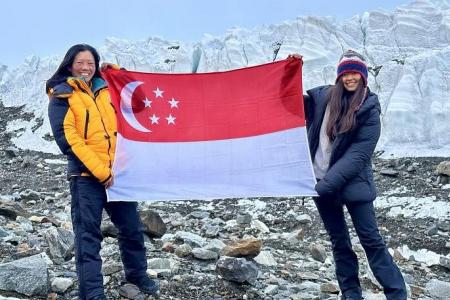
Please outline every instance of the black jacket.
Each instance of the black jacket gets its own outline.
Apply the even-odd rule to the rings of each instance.
[[[329,168],[323,179],[318,182],[316,186],[316,190],[321,197],[336,197],[343,201],[362,201],[366,202],[375,200],[376,196],[376,191],[372,173],[371,158],[379,138],[381,129],[380,120],[380,115],[381,109],[377,95],[368,90],[368,96],[356,115],[356,126],[351,130],[342,134],[338,134],[332,144],[332,150],[330,161]],[[314,159],[319,143],[320,129],[327,104],[327,94],[331,86],[321,86],[307,91],[304,98],[308,137],[311,156]]]

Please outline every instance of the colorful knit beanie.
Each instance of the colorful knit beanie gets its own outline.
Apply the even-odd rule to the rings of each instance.
[[[336,83],[342,75],[346,73],[353,72],[359,73],[361,75],[364,82],[364,86],[366,87],[368,82],[368,70],[366,62],[362,55],[352,50],[346,50],[342,55],[339,61],[337,68],[337,74]]]

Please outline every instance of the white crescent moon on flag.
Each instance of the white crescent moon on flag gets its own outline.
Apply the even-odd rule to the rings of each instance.
[[[139,131],[144,132],[152,132],[140,124],[136,118],[133,112],[132,107],[132,97],[133,93],[137,87],[144,83],[140,81],[134,81],[125,85],[121,91],[120,97],[121,95],[120,108],[121,112],[124,118],[130,126]]]

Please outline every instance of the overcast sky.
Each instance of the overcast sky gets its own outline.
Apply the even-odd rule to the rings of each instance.
[[[143,39],[153,36],[159,36],[167,40],[194,41],[200,40],[203,34],[222,35],[228,29],[234,26],[252,28],[261,25],[276,24],[286,20],[292,20],[299,16],[313,15],[318,16],[332,16],[340,20],[368,11],[377,10],[394,11],[397,6],[412,2],[412,0],[343,0],[339,1],[311,0],[195,0],[79,0],[74,1],[66,0],[8,0],[1,2],[0,33],[1,41],[0,64],[6,64],[12,67],[22,63],[26,57],[33,54],[43,57],[56,54],[63,55],[70,46],[77,43],[87,43],[97,47],[102,46],[105,37],[114,37],[132,40]]]

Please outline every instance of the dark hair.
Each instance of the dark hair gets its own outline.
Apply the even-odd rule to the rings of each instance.
[[[355,126],[356,114],[366,95],[366,89],[363,80],[360,80],[356,91],[350,94],[348,101],[345,101],[344,97],[344,93],[347,93],[342,80],[340,78],[334,86],[332,86],[328,95],[328,103],[330,111],[329,119],[326,128],[326,132],[330,140],[334,140],[337,134],[344,133],[350,130]]]
[[[51,78],[47,80],[46,85],[46,92],[49,93],[50,89],[64,81],[69,77],[73,75],[70,69],[77,54],[84,51],[88,51],[91,52],[94,58],[96,68],[95,72],[94,77],[101,77],[99,70],[99,65],[100,57],[96,49],[90,45],[84,44],[76,44],[69,49],[65,55],[61,63],[58,68],[54,74]]]

